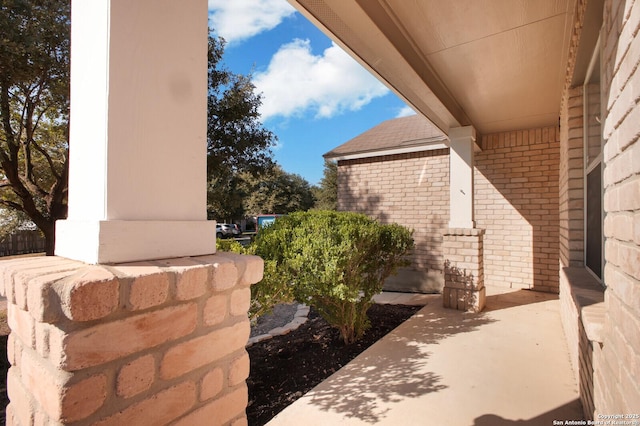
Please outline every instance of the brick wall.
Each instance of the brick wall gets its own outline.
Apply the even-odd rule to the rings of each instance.
[[[218,253],[217,255],[110,266],[93,266],[61,258],[45,257],[7,261],[0,264],[1,292],[8,298],[8,321],[12,331],[8,341],[8,358],[11,365],[8,373],[7,390],[11,402],[7,409],[7,423],[15,425],[73,424],[78,425],[150,425],[171,423],[177,425],[212,424],[246,424],[245,409],[248,397],[245,382],[249,372],[249,360],[245,348],[250,328],[247,315],[250,301],[250,285],[262,278],[262,260],[256,257]]]
[[[486,289],[484,285],[483,248],[484,229],[451,228],[444,234],[443,248],[445,259],[445,286],[443,290],[443,307],[465,311],[478,312],[482,311],[486,304]]]
[[[605,262],[604,280],[606,285],[605,302],[607,313],[605,320],[602,349],[595,372],[595,405],[597,413],[640,413],[640,297],[640,142],[638,138],[640,134],[640,71],[637,66],[640,61],[640,36],[637,29],[640,25],[640,2],[628,0],[607,0],[604,7],[603,50],[603,77],[607,115],[604,126],[604,156]]]
[[[560,222],[560,258],[561,266],[568,267],[584,267],[584,222],[583,151],[583,96],[581,87],[577,87],[566,90],[561,113],[560,162],[560,204],[559,208]]]
[[[484,264],[485,284],[558,292],[558,212],[559,134],[555,127],[488,135],[481,138],[482,152],[476,154],[475,191],[475,215],[477,227],[487,230],[484,236]],[[443,271],[442,237],[448,228],[449,212],[449,162],[447,149],[427,152],[344,161],[338,162],[338,209],[367,213],[385,222],[396,222],[415,229],[416,249],[414,256],[414,267]]]
[[[567,66],[566,84],[561,103],[560,131],[560,272],[560,314],[571,362],[579,392],[585,419],[594,419],[594,394],[596,387],[594,372],[598,367],[598,361],[601,357],[602,327],[604,320],[604,290],[601,284],[584,266],[585,249],[584,238],[585,193],[584,180],[584,90],[580,78],[574,78],[574,71],[582,72],[586,70],[576,70],[576,63],[588,2],[581,0],[576,3],[575,20],[569,49],[570,54]],[[597,137],[599,129],[595,121],[589,132]],[[585,31],[597,31],[597,28],[590,28]],[[592,55],[585,49],[587,55]],[[592,96],[591,100],[599,98]]]
[[[566,337],[571,363],[578,388],[585,418],[594,419],[594,372],[601,352],[602,334],[602,326],[605,312],[603,303],[604,291],[595,278],[583,267],[565,267],[560,269],[560,313],[563,329]]]
[[[376,218],[384,223],[396,222],[414,230],[415,249],[412,258],[412,268],[426,272],[430,271],[442,275],[444,260],[442,254],[442,241],[443,235],[448,226],[449,214],[449,168],[448,149],[423,152],[375,157],[363,159],[340,161],[338,169],[338,210],[362,212]]]
[[[486,230],[484,237],[484,255],[485,285],[504,286],[515,288],[530,288],[541,291],[558,292],[558,275],[557,270],[559,250],[558,212],[559,200],[559,133],[556,127],[543,128],[486,135],[481,138],[482,152],[476,153],[475,194],[475,212],[476,226]]]
[[[561,269],[561,313],[586,418],[598,418],[599,414],[631,414],[640,412],[640,389],[637,378],[640,374],[640,145],[640,108],[637,101],[640,75],[636,69],[640,59],[638,28],[640,24],[640,6],[637,1],[606,0],[604,4],[601,56],[601,83],[606,106],[603,134],[605,141],[603,160],[605,262],[604,281],[606,288],[602,302],[603,287],[584,269],[583,226],[583,133],[582,114],[583,104],[582,85],[565,89],[561,114],[562,131],[561,142],[561,266],[574,266]],[[581,27],[580,12],[584,2],[579,2],[572,47],[579,44]],[[572,81],[573,57],[568,65],[568,81]]]

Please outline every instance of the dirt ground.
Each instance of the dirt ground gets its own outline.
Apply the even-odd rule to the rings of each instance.
[[[372,326],[361,340],[351,345],[344,345],[337,330],[333,329],[312,309],[307,322],[291,333],[254,344],[247,349],[250,355],[251,371],[247,382],[249,390],[249,402],[247,413],[249,426],[262,426],[279,412],[332,374],[378,340],[410,317],[422,307],[416,306],[392,305],[373,305],[368,313]]]

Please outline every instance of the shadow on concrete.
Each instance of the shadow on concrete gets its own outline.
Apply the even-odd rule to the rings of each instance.
[[[525,420],[523,419],[514,420],[506,419],[500,416],[492,414],[487,414],[480,417],[476,418],[472,426],[529,426],[554,425],[554,420],[562,423],[558,424],[565,424],[565,421],[578,420],[583,420],[582,416],[576,417],[581,411],[579,398],[568,403],[530,419]]]
[[[447,388],[440,377],[429,370],[429,361],[430,353],[426,347],[453,335],[473,331],[482,326],[494,321],[481,314],[465,314],[456,311],[444,312],[423,312],[419,312],[391,333],[366,351],[307,395],[309,404],[317,406],[322,410],[339,413],[346,418],[354,418],[367,423],[376,423],[383,420],[393,404],[409,398],[416,398],[429,393],[440,391]]]
[[[523,289],[515,291],[510,291],[503,293],[490,295],[486,297],[486,303],[485,312],[489,312],[504,309],[532,304],[545,302],[559,299],[559,295],[554,293],[546,293],[533,290]]]

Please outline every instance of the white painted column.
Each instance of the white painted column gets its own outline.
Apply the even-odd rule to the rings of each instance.
[[[450,142],[450,215],[449,228],[475,228],[474,215],[474,153],[476,137],[475,127],[469,126],[464,127],[451,128],[448,135]]]
[[[215,222],[206,220],[206,129],[207,107],[207,0],[93,0],[72,2],[70,161],[68,220],[57,222],[56,237],[56,255],[92,263],[108,263],[210,254],[215,252]]]

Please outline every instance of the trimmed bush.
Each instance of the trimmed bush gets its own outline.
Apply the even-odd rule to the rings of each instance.
[[[248,314],[251,321],[255,321],[259,317],[267,313],[271,312],[274,306],[281,303],[290,303],[294,301],[293,291],[292,287],[280,279],[277,273],[276,266],[276,262],[264,258],[264,277],[260,282],[251,286],[251,302]],[[252,244],[246,247],[234,240],[223,240],[219,238],[216,241],[216,246],[218,251],[231,252],[241,254],[253,255],[256,254],[256,245]]]
[[[382,225],[362,214],[330,211],[296,212],[280,218],[272,225],[260,231],[252,251],[265,260],[265,277],[269,287],[279,289],[281,295],[291,296],[297,300],[311,305],[334,327],[338,328],[345,343],[351,343],[361,337],[369,326],[366,312],[373,302],[373,296],[381,292],[384,281],[400,266],[406,264],[405,255],[414,247],[410,230],[396,224]]]
[[[225,240],[217,237],[216,242],[216,250],[219,251],[236,253],[241,254],[247,254],[247,251],[243,245],[233,239]]]

